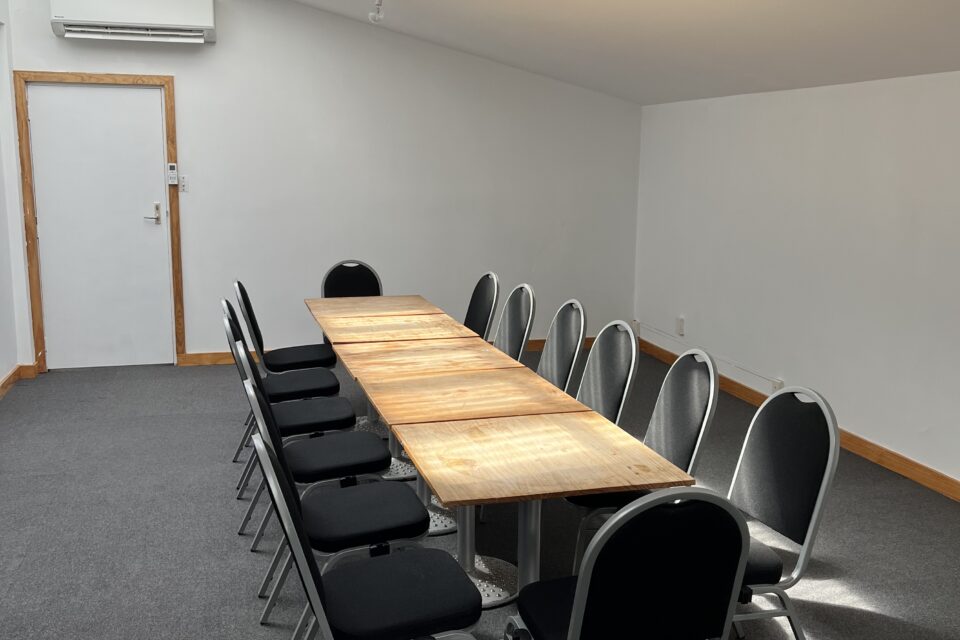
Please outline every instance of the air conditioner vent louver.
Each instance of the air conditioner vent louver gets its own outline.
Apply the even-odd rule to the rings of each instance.
[[[205,40],[204,29],[183,29],[167,27],[156,28],[144,27],[97,25],[63,24],[64,38],[74,38],[112,40],[140,41],[178,42],[203,44]]]

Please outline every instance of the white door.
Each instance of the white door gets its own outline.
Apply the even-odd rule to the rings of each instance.
[[[174,341],[169,231],[165,178],[165,137],[163,125],[163,96],[160,88],[92,85],[30,85],[27,91],[38,229],[43,313],[48,368],[57,368],[162,363],[174,362]]]

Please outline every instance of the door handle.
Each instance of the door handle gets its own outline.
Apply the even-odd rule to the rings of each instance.
[[[161,208],[159,202],[154,202],[153,205],[154,210],[154,214],[150,216],[143,216],[143,218],[149,220],[153,220],[156,225],[161,225]]]

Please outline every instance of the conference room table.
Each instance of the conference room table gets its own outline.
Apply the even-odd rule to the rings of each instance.
[[[542,500],[594,493],[643,490],[692,485],[695,480],[620,428],[506,355],[420,296],[382,296],[374,297],[307,299],[306,303],[348,374],[356,380],[373,410],[388,428],[393,452],[405,451],[418,473],[418,492],[427,504],[432,493],[442,506],[456,511],[458,561],[480,590],[485,609],[512,601],[523,586],[539,579]],[[518,566],[475,554],[476,506],[497,503],[518,503]]]

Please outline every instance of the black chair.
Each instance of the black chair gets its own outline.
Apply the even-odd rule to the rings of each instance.
[[[701,488],[666,489],[637,500],[618,512],[602,527],[588,549],[577,576],[537,582],[523,587],[518,597],[518,615],[510,619],[503,637],[511,639],[568,640],[611,638],[668,638],[672,640],[701,640],[726,637],[732,620],[748,554],[749,534],[744,517],[723,497]]]
[[[576,399],[614,423],[618,424],[632,385],[636,366],[638,344],[633,331],[627,323],[622,321],[613,321],[604,326],[598,334],[589,352]]]
[[[406,640],[436,636],[444,632],[471,627],[478,621],[481,613],[481,598],[477,589],[452,557],[441,550],[418,548],[395,551],[378,547],[370,547],[367,558],[326,568],[322,573],[311,550],[312,541],[295,489],[273,452],[256,433],[253,438],[256,453],[261,461],[270,493],[307,598],[307,604],[294,631],[294,638],[310,638],[317,630],[325,640]],[[471,638],[468,634],[461,634],[462,639]]]
[[[535,315],[535,297],[532,287],[527,284],[520,284],[511,291],[503,306],[493,340],[493,345],[515,360],[520,360],[526,348]]]
[[[336,362],[336,357],[331,346],[325,343],[293,346],[274,349],[266,351],[261,330],[248,294],[243,284],[238,280],[234,284],[237,297],[247,330],[259,360],[268,371],[277,373],[293,370],[333,366]]]
[[[823,504],[836,472],[839,453],[839,433],[833,410],[823,397],[808,388],[788,387],[769,397],[757,411],[748,431],[728,495],[730,501],[749,517],[800,546],[796,564],[790,574],[784,578],[782,560],[776,552],[756,538],[752,538],[740,603],[747,604],[757,595],[768,595],[779,599],[780,607],[738,614],[734,617],[738,635],[742,636],[741,621],[787,616],[796,639],[801,640],[805,637],[786,591],[800,580],[808,565],[821,518]]]
[[[571,299],[561,305],[550,324],[536,372],[555,386],[564,391],[568,390],[577,359],[582,346],[586,329],[586,316],[582,305],[577,299]]]
[[[680,355],[666,374],[643,441],[649,447],[678,467],[694,476],[700,459],[701,445],[713,421],[719,390],[719,380],[716,364],[710,355],[700,349],[691,349]],[[587,511],[580,523],[574,565],[576,569],[589,538],[588,532],[599,528],[605,519],[624,506],[649,492],[632,491],[575,496],[568,498],[569,502]]]
[[[472,293],[464,321],[464,325],[479,335],[482,339],[487,339],[491,325],[499,294],[499,281],[497,275],[493,272],[487,272],[481,276]]]
[[[382,295],[382,286],[379,276],[371,266],[358,260],[351,259],[339,262],[332,267],[324,276],[322,284],[322,291],[323,297],[345,297],[378,296]]]
[[[299,510],[312,550],[324,556],[324,571],[345,558],[377,554],[414,545],[427,534],[430,518],[413,489],[402,483],[380,482],[375,473],[389,467],[390,457],[383,442],[371,434],[354,432],[283,442],[271,416],[272,408],[248,379],[244,388],[257,422],[258,434],[275,456],[280,468],[274,471],[284,473],[294,487],[297,483],[310,485],[298,498]],[[284,545],[281,541],[257,595],[264,595],[278,566],[281,570],[271,589],[260,623],[266,623],[292,564],[289,553],[280,561]],[[317,490],[322,487],[334,490]]]

